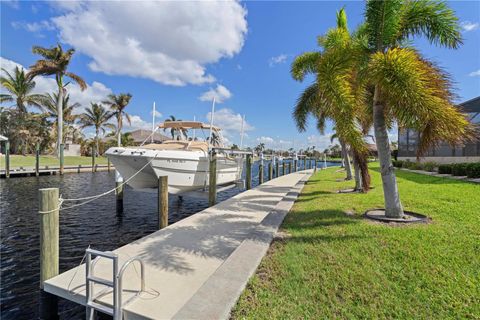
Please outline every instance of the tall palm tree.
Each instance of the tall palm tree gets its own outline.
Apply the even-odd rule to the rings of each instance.
[[[131,120],[130,115],[125,112],[125,109],[129,103],[132,95],[128,93],[124,94],[122,93],[117,95],[113,94],[109,95],[107,100],[103,101],[104,104],[109,105],[111,110],[113,114],[117,120],[117,145],[119,148],[122,144],[121,133],[123,126],[123,116],[127,120],[128,124],[131,124]]]
[[[67,137],[69,133],[73,141],[72,133],[76,131],[72,129],[75,122],[79,117],[79,115],[73,113],[73,111],[81,106],[79,103],[70,104],[70,94],[63,95],[63,101],[61,105],[63,124],[63,128],[62,132],[65,130],[66,134],[62,136],[62,140],[61,143],[65,143]],[[44,99],[42,102],[42,107],[43,111],[47,114],[49,118],[53,118],[53,125],[55,129],[58,128],[59,122],[57,103],[58,101],[58,94],[56,93],[44,95]],[[58,134],[58,130],[53,130],[56,131]]]
[[[263,143],[259,143],[255,148],[254,150],[258,153],[260,153],[264,151],[265,149],[265,144]]]
[[[344,140],[338,136],[339,135],[335,133],[331,135],[330,140],[332,144],[335,139],[338,139],[340,143],[341,149],[341,153],[345,168],[347,177],[346,176],[346,180],[351,180],[352,178],[352,172],[350,162],[350,158],[347,146]]]
[[[173,140],[176,133],[185,136],[186,139],[187,135],[187,130],[183,128],[170,128],[170,133],[172,137]],[[180,119],[176,119],[176,117],[172,115],[170,115],[169,118],[165,119],[165,122],[179,121],[183,121]],[[163,130],[165,131],[168,129],[166,128]]]
[[[315,82],[305,89],[297,101],[293,114],[297,127],[301,131],[306,130],[307,118],[310,113],[317,119],[317,128],[323,134],[327,118],[335,123],[337,135],[343,142],[351,147],[355,161],[363,163],[361,172],[362,188],[364,192],[369,190],[370,178],[366,164],[367,149],[363,136],[363,127],[369,123],[365,112],[368,95],[364,93],[364,84],[357,75],[352,68],[355,64],[356,52],[353,48],[357,41],[358,31],[351,36],[347,27],[347,19],[345,10],[343,8],[337,12],[337,26],[318,39],[319,45],[323,47],[323,51],[308,52],[297,56],[292,64],[291,71],[292,77],[298,81],[303,81],[307,74],[313,74],[316,78]]]
[[[95,155],[97,155],[99,151],[99,136],[100,132],[104,135],[107,129],[115,130],[115,126],[108,122],[112,117],[113,113],[107,110],[106,108],[99,104],[91,103],[91,106],[85,110],[85,113],[80,116],[79,123],[82,128],[91,127],[95,127]]]
[[[366,1],[366,25],[364,29],[365,47],[364,54],[359,57],[359,73],[368,79],[374,90],[372,105],[373,126],[381,169],[385,206],[385,214],[389,217],[402,217],[404,213],[400,198],[394,170],[391,162],[390,145],[388,135],[388,129],[392,122],[396,121],[400,127],[407,127],[417,130],[420,135],[419,147],[417,156],[422,155],[429,147],[434,146],[443,140],[453,144],[464,142],[473,132],[472,127],[464,116],[454,106],[449,76],[432,62],[413,49],[410,40],[417,36],[424,36],[433,44],[455,49],[461,45],[462,41],[458,19],[445,2],[432,0],[417,0],[413,1],[392,0],[388,1]]]
[[[9,92],[1,95],[0,93],[0,103],[9,102],[15,102],[15,106],[20,113],[24,115],[27,111],[27,106],[33,106],[41,109],[41,103],[44,97],[40,94],[33,94],[32,92],[35,86],[35,82],[26,76],[24,69],[17,66],[14,70],[13,74],[9,73],[5,68],[0,69],[6,74],[0,76],[1,85]]]
[[[57,105],[58,122],[57,131],[57,154],[58,152],[63,140],[63,119],[62,104],[65,88],[68,83],[64,84],[64,77],[67,77],[79,85],[81,90],[85,90],[87,86],[84,80],[79,76],[67,70],[75,50],[72,48],[66,51],[64,51],[61,45],[58,43],[56,47],[48,48],[37,46],[32,47],[32,52],[43,57],[30,67],[30,71],[26,75],[30,79],[38,75],[43,75],[45,76],[54,75],[58,86]]]

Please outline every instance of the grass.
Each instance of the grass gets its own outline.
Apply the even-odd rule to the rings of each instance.
[[[10,168],[13,169],[21,167],[35,167],[35,156],[10,155]],[[91,157],[83,156],[64,156],[64,166],[71,166],[86,165],[91,166]],[[40,167],[49,166],[59,166],[59,159],[53,156],[40,156]],[[98,157],[96,160],[96,164],[107,164],[107,159],[104,157]],[[2,155],[0,158],[0,168],[5,169],[5,156]]]
[[[242,295],[232,314],[232,319],[360,319],[364,318],[437,319],[480,319],[480,185],[397,170],[397,176],[404,209],[425,214],[433,219],[431,224],[392,227],[364,220],[360,216],[368,209],[382,207],[383,199],[380,176],[377,163],[371,165],[372,183],[376,188],[367,194],[337,194],[336,190],[353,186],[352,182],[336,182],[345,175],[332,168],[318,173],[310,179],[282,226],[283,230],[290,235],[286,239],[275,241]]]

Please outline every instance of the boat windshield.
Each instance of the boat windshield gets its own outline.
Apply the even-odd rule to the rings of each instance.
[[[212,130],[211,139],[210,138],[210,125],[201,122],[191,121],[166,121],[157,127],[162,130],[169,135],[170,135],[172,139],[171,141],[200,141],[206,142],[215,147],[224,147],[224,140],[219,127],[212,126]]]

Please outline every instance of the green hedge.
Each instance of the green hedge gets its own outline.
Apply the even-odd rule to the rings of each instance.
[[[457,163],[452,165],[452,175],[457,176],[467,176],[467,163]]]
[[[438,165],[437,163],[433,162],[417,163],[417,162],[397,160],[393,160],[392,163],[394,167],[401,168],[405,168],[413,170],[423,170],[431,172],[434,172],[438,166],[438,173],[443,174],[451,174],[455,176],[467,176],[470,178],[480,178],[480,163],[466,163],[448,164],[444,164]]]
[[[452,174],[452,164],[441,164],[443,165],[439,165],[438,172],[438,173],[443,174]]]
[[[468,178],[480,178],[480,163],[468,163],[466,169]]]

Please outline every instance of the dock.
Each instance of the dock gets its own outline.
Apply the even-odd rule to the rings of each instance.
[[[281,176],[206,209],[165,228],[117,249],[113,251],[119,258],[119,266],[134,256],[140,258],[145,266],[145,290],[128,304],[123,307],[124,319],[227,319],[238,298],[266,253],[274,236],[313,170],[304,170]],[[59,297],[84,305],[86,301],[85,274],[86,265],[81,265],[44,282],[44,290]],[[126,301],[140,290],[140,275],[138,265],[132,264],[124,272],[123,281],[122,301]],[[112,261],[101,258],[95,266],[95,276],[112,280]],[[112,307],[112,293],[109,288],[97,301],[108,306]],[[102,285],[95,285],[94,290],[96,294],[106,288]]]
[[[34,176],[36,175],[36,171],[35,167],[18,167],[16,168],[11,168],[9,171],[10,177],[23,177]],[[75,173],[92,172],[92,166],[90,165],[64,166],[64,173]],[[39,168],[39,175],[56,175],[60,173],[60,166],[44,166]],[[94,170],[96,172],[114,170],[113,166],[108,167],[108,165],[95,165]],[[6,169],[0,169],[0,178],[6,178]]]

